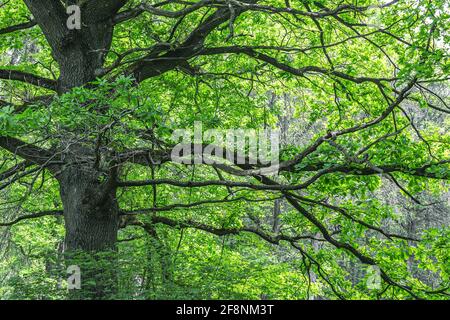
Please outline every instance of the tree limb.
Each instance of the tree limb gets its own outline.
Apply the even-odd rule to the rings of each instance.
[[[21,216],[9,222],[0,222],[0,227],[7,227],[12,226],[20,222],[25,220],[34,219],[46,216],[56,216],[61,215],[64,213],[60,210],[48,210],[50,211],[46,211],[35,213],[29,214]]]
[[[0,79],[8,80],[12,80],[19,81],[37,86],[54,91],[58,90],[57,89],[57,82],[53,80],[36,75],[30,73],[14,70],[0,69]]]

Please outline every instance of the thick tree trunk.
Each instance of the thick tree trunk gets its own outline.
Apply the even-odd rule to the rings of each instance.
[[[114,254],[117,237],[118,227],[119,211],[114,188],[106,182],[102,182],[102,178],[107,180],[111,173],[109,168],[98,169],[93,162],[92,142],[83,147],[77,139],[63,138],[59,149],[64,155],[66,162],[57,176],[60,186],[60,193],[63,204],[66,233],[65,242],[66,259],[69,265],[77,265],[81,268],[82,289],[72,296],[86,299],[95,298],[108,298],[109,293],[114,293],[116,285],[114,265],[115,261]],[[52,55],[59,65],[58,91],[59,95],[69,92],[74,88],[84,86],[95,79],[102,70],[106,55],[111,45],[114,27],[113,19],[116,13],[126,4],[128,0],[74,1],[34,0],[24,0],[25,3],[38,23],[52,50]],[[68,28],[67,23],[69,16],[66,12],[66,5],[77,4],[81,9],[81,30]],[[109,258],[105,258],[106,252],[110,253]],[[86,257],[80,260],[80,253]]]
[[[117,285],[115,253],[118,229],[119,211],[114,190],[106,190],[99,180],[95,172],[90,172],[82,167],[73,166],[64,170],[61,174],[60,181],[60,192],[64,208],[65,230],[66,230],[65,243],[67,266],[74,265],[79,267],[81,272],[81,289],[72,289],[69,297],[76,299],[104,299],[111,298],[116,293]]]

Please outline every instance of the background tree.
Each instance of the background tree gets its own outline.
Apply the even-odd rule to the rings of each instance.
[[[261,252],[272,253],[260,240],[276,246],[288,265],[302,264],[295,271],[306,276],[301,296],[309,295],[311,281],[318,295],[329,298],[440,298],[448,296],[448,222],[404,232],[394,226],[404,217],[374,193],[389,184],[419,207],[431,207],[435,201],[448,216],[448,205],[440,200],[448,190],[449,167],[448,104],[448,3],[444,1],[277,1],[170,1],[158,2],[126,0],[82,1],[16,0],[0,2],[1,97],[0,138],[2,161],[1,185],[4,228],[23,222],[28,233],[43,229],[65,237],[64,244],[53,249],[66,255],[66,262],[81,264],[85,281],[78,298],[116,298],[122,286],[132,286],[136,278],[120,275],[120,257],[133,251],[133,240],[122,243],[117,254],[119,230],[146,245],[146,275],[139,278],[151,293],[154,256],[159,254],[162,280],[170,288],[174,281],[174,265],[188,263],[178,257],[183,243],[183,229],[194,229],[228,239],[253,234]],[[170,160],[172,130],[192,127],[195,121],[202,121],[204,128],[283,128],[285,138],[278,177],[261,174],[260,165],[208,165],[182,166]],[[354,271],[356,264],[378,266],[383,282],[378,290],[367,290],[363,281],[350,281],[348,266]],[[82,24],[80,31],[67,28],[67,5],[80,5]],[[48,226],[34,226],[30,219],[56,215]],[[410,269],[414,262],[433,276],[422,278]],[[257,258],[247,251],[242,260],[250,262]],[[208,247],[215,240],[197,236]],[[61,215],[64,221],[64,231],[60,230]],[[213,270],[198,270],[196,276]],[[283,250],[295,253],[287,258]]]

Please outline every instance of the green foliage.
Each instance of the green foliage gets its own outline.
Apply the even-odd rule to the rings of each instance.
[[[280,217],[281,232],[285,237],[304,236],[296,241],[276,240],[273,217],[274,199],[285,195],[280,192],[233,188],[211,185],[201,188],[180,188],[167,184],[134,188],[117,188],[117,202],[123,211],[243,197],[247,200],[151,211],[138,216],[134,224],[120,230],[117,251],[106,255],[69,257],[63,253],[64,217],[49,217],[23,221],[0,230],[0,299],[52,299],[91,298],[101,282],[107,292],[103,298],[118,299],[371,299],[411,299],[410,288],[422,299],[449,298],[436,292],[450,286],[449,178],[450,174],[450,119],[431,106],[449,103],[448,96],[441,98],[428,92],[428,82],[448,92],[449,58],[449,21],[448,0],[412,1],[400,1],[385,11],[375,8],[364,13],[351,11],[320,19],[320,26],[311,18],[254,11],[243,12],[234,22],[234,37],[229,38],[230,26],[225,24],[211,32],[205,40],[204,47],[249,46],[294,69],[309,66],[324,68],[327,72],[306,72],[299,76],[244,54],[199,55],[187,60],[200,71],[193,76],[180,66],[137,85],[128,71],[133,62],[143,58],[152,45],[165,42],[171,33],[173,48],[210,14],[211,8],[203,8],[180,19],[175,28],[170,18],[142,15],[115,27],[111,49],[107,53],[105,66],[113,66],[119,54],[132,50],[114,71],[86,85],[57,96],[50,103],[29,99],[49,93],[45,89],[0,79],[0,137],[17,137],[51,151],[65,149],[64,141],[81,141],[91,148],[103,147],[99,166],[101,183],[107,181],[108,169],[118,168],[118,181],[164,179],[176,182],[226,180],[232,182],[256,183],[252,176],[240,177],[224,172],[221,178],[210,165],[186,166],[173,163],[144,166],[129,163],[118,165],[107,156],[131,150],[169,149],[172,130],[183,128],[192,129],[195,121],[201,121],[204,129],[252,128],[276,128],[286,121],[293,134],[282,144],[281,161],[291,160],[320,137],[372,121],[383,115],[388,105],[397,99],[402,87],[417,78],[424,88],[412,90],[407,100],[376,125],[328,139],[289,170],[281,172],[275,181],[292,186],[314,180],[311,184],[295,193],[301,205],[338,240],[370,258],[400,287],[383,280],[379,288],[368,289],[369,271],[349,250],[327,242],[321,229],[283,199]],[[59,184],[54,174],[33,165],[30,174],[4,178],[0,187],[2,223],[33,212],[63,209]],[[53,78],[59,75],[50,47],[39,28],[33,28],[0,36],[0,64],[9,64],[10,50],[16,50],[24,56],[17,66],[9,66],[7,70],[19,70]],[[30,15],[22,0],[0,3],[0,28],[27,21]],[[67,290],[67,265],[81,265],[84,272],[109,278],[87,283],[83,292]],[[322,13],[321,6],[337,7],[343,3],[366,6],[374,1],[307,1],[294,4],[307,11],[305,3]],[[2,148],[2,175],[21,161]],[[285,7],[285,0],[267,0],[264,5]],[[185,4],[171,3],[164,5],[165,10],[180,10]],[[155,216],[170,219],[176,224],[153,223]],[[371,168],[393,168],[392,172],[365,173]],[[27,107],[18,113],[19,97],[26,97]],[[217,237],[211,230],[226,230],[228,234]],[[428,218],[430,203],[440,205]],[[31,42],[40,49],[35,52],[26,48]],[[375,28],[359,24],[364,21],[378,24]],[[366,77],[389,79],[381,81],[364,81]],[[249,225],[258,227],[259,234],[248,229]],[[141,1],[129,1],[129,8]],[[420,242],[407,238],[418,235]],[[326,169],[329,173],[314,177]]]

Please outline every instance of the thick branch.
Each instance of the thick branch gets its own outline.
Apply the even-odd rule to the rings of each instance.
[[[54,155],[53,153],[45,149],[43,149],[34,145],[26,143],[16,138],[3,136],[0,136],[0,147],[7,150],[13,154],[19,156],[25,160],[36,164],[43,165],[50,165],[50,161]]]
[[[163,55],[159,55],[161,52],[157,50],[143,58],[142,60],[131,67],[129,72],[133,74],[138,83],[146,79],[157,76],[175,68],[180,65],[184,64],[187,60],[196,54],[202,47],[207,36],[221,25],[229,20],[231,16],[228,6],[220,9],[207,17],[204,21],[193,30],[183,43],[182,43],[173,50]],[[235,17],[245,11],[240,8],[234,11]]]
[[[30,11],[33,15],[35,20],[39,25],[54,53],[58,57],[61,53],[61,47],[63,46],[64,40],[69,31],[66,25],[67,17],[65,9],[62,3],[63,2],[51,0],[24,0],[25,3]]]
[[[57,90],[57,82],[53,80],[36,75],[30,73],[14,70],[0,69],[0,79],[8,80],[12,80],[19,81],[37,86],[47,89],[55,91]]]

